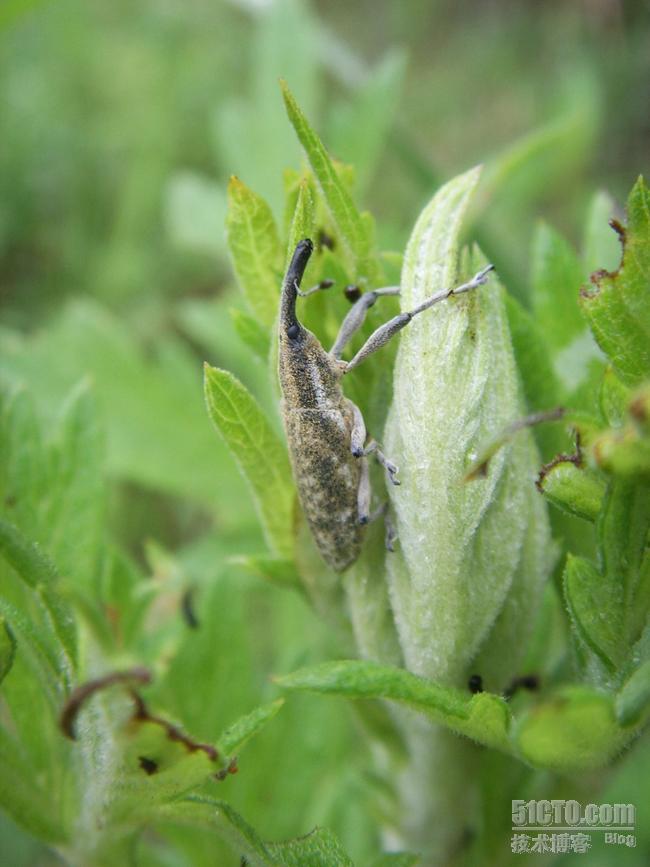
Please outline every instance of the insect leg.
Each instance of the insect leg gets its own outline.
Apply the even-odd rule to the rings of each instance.
[[[334,281],[330,279],[324,279],[317,284],[304,291],[299,288],[297,280],[294,283],[297,295],[302,298],[307,297],[319,291],[328,289],[334,285]]]
[[[367,446],[365,444],[367,433],[364,420],[361,411],[352,401],[348,401],[353,415],[353,423],[351,433],[351,440],[350,444],[352,453],[355,457],[363,457],[373,454],[377,460],[385,470],[391,483],[398,486],[400,483],[395,476],[398,472],[398,467],[384,455],[378,443],[372,438]]]
[[[371,519],[370,513],[371,493],[370,479],[368,461],[366,457],[362,456],[360,460],[361,473],[357,495],[358,519],[358,524],[368,524]]]
[[[395,527],[390,514],[388,500],[377,507],[369,516],[366,523],[372,523],[376,520],[382,517],[384,518],[384,538],[386,550],[390,552],[394,552],[394,544],[398,537]]]
[[[435,304],[452,296],[458,295],[473,290],[487,281],[489,272],[494,269],[492,264],[477,273],[470,281],[457,287],[443,290],[431,296],[412,310],[399,314],[375,330],[350,362],[341,364],[345,373],[357,366],[366,358],[384,345],[397,333],[403,328],[417,315],[423,312]]]
[[[341,324],[339,332],[330,352],[335,359],[339,360],[343,351],[351,338],[363,324],[368,310],[373,306],[379,297],[393,295],[398,295],[400,291],[399,287],[386,287],[380,289],[372,290],[364,293],[352,306]]]
[[[375,457],[378,462],[386,471],[389,481],[394,485],[400,485],[400,481],[395,477],[399,471],[399,469],[391,460],[386,457],[375,440],[371,440],[365,449],[363,454],[367,455],[374,453]]]

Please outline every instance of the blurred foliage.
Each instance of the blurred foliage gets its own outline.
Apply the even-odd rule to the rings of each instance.
[[[277,80],[282,75],[337,157],[358,166],[355,191],[377,219],[378,247],[402,251],[414,216],[442,180],[478,161],[487,163],[471,229],[511,290],[511,329],[535,410],[571,396],[571,406],[592,407],[605,365],[572,309],[559,329],[545,327],[557,274],[577,290],[592,269],[617,266],[615,235],[603,227],[647,163],[650,15],[646,2],[579,0],[570,3],[496,2],[312,3],[290,0],[234,2],[9,0],[0,8],[0,266],[3,489],[5,518],[40,547],[13,535],[11,550],[35,561],[38,600],[4,561],[1,580],[9,601],[0,628],[0,673],[15,727],[25,732],[26,750],[2,745],[3,786],[15,785],[14,802],[47,824],[75,800],[52,805],[49,791],[80,758],[54,724],[72,672],[55,650],[61,640],[73,656],[67,611],[54,610],[45,577],[55,562],[67,604],[82,624],[83,676],[95,676],[101,658],[119,667],[145,662],[155,672],[147,702],[211,744],[233,721],[278,696],[268,677],[343,655],[340,635],[322,625],[304,601],[271,585],[287,574],[268,558],[249,494],[226,448],[209,426],[201,391],[201,361],[229,369],[250,390],[279,433],[275,394],[268,388],[266,350],[254,354],[261,334],[233,287],[224,229],[230,174],[264,196],[279,223],[286,189],[309,212],[309,192],[300,181],[301,151],[285,116]],[[254,825],[262,840],[294,838],[318,824],[332,828],[355,863],[367,864],[380,848],[372,790],[378,786],[354,720],[336,700],[292,696],[276,720],[246,747],[238,775],[206,786]],[[142,865],[237,864],[239,859],[209,831],[187,829],[181,820],[160,822],[140,837],[133,857]],[[635,472],[648,453],[620,448],[621,437],[637,436],[646,395],[613,386],[602,393],[603,413],[589,452],[605,456],[596,472]],[[638,848],[625,853],[629,865],[648,863],[648,746],[640,740],[607,777],[602,800],[632,802],[638,806]],[[580,611],[582,569],[594,569],[604,530],[573,516],[553,526],[577,558],[563,579]],[[57,863],[32,834],[5,817],[0,825],[0,862],[13,865]],[[596,680],[620,652],[617,637],[592,633],[574,647],[577,662]],[[630,723],[648,695],[642,669],[618,694],[620,720]],[[491,819],[496,840],[511,797],[524,796],[515,770],[491,791],[502,812]],[[345,305],[313,298],[312,318],[330,332]],[[545,459],[571,445],[561,432],[539,429]],[[576,516],[601,505],[592,488],[579,503],[564,503]],[[551,342],[549,376],[540,377],[535,348]],[[557,796],[590,798],[589,784],[566,783]],[[547,651],[545,673],[559,678],[568,661]],[[544,609],[540,633],[562,618],[552,601]],[[550,502],[566,501],[561,479],[548,479]],[[547,777],[532,786],[533,796],[554,797]],[[199,626],[195,630],[182,612],[188,591]],[[35,655],[18,652],[25,635],[35,636]],[[379,429],[386,407],[365,407]],[[39,791],[22,787],[38,770]],[[626,522],[607,497],[611,520]],[[611,864],[603,846],[592,863]],[[382,263],[388,278],[396,273],[395,260]],[[46,840],[56,829],[31,827]],[[637,375],[624,364],[629,387]]]

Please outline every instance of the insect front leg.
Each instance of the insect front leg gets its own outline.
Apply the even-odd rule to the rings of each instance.
[[[340,362],[345,374],[357,366],[366,358],[375,352],[388,342],[391,338],[411,322],[413,318],[428,309],[435,304],[446,299],[473,290],[487,281],[489,272],[494,269],[492,264],[477,273],[470,281],[454,288],[442,290],[424,301],[412,310],[399,314],[375,330],[350,362]],[[348,315],[347,319],[354,309]]]
[[[399,295],[400,291],[399,287],[386,287],[380,289],[372,290],[364,293],[353,305],[345,317],[340,327],[339,332],[330,352],[335,359],[339,360],[342,353],[352,337],[364,323],[368,311],[375,303],[379,297]]]

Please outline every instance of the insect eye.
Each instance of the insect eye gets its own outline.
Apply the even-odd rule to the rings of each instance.
[[[290,339],[294,339],[298,336],[299,332],[299,326],[296,324],[292,324],[286,331],[287,335]]]

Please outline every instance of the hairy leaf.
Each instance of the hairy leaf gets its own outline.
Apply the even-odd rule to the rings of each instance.
[[[280,556],[287,556],[291,551],[291,536],[293,501],[292,477],[286,450],[255,400],[239,381],[230,373],[205,365],[205,393],[209,415],[235,457],[252,490],[268,543],[271,549]]]
[[[275,321],[279,301],[280,283],[284,258],[274,219],[269,207],[263,199],[247,187],[238,178],[232,177],[228,189],[227,239],[238,281],[251,308],[260,321],[269,326]]]
[[[535,766],[552,768],[558,771],[564,771],[594,768],[607,764],[629,739],[629,734],[623,732],[617,725],[612,697],[588,687],[567,687],[548,701],[531,710],[523,719],[515,732],[515,739],[523,758]]]
[[[579,637],[591,651],[597,655],[610,671],[615,671],[622,661],[624,651],[623,638],[623,591],[619,582],[603,574],[586,559],[569,555],[564,574],[564,584],[565,596],[573,624]]]
[[[485,744],[507,750],[508,730],[510,715],[506,703],[499,697],[484,692],[473,696],[466,692],[429,681],[401,669],[368,661],[338,661],[307,668],[276,679],[276,683],[285,689],[300,690],[338,695],[356,699],[387,699],[415,709],[452,730]]]

